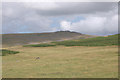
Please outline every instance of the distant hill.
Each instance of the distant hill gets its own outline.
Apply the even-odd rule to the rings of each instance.
[[[87,35],[75,32],[65,31],[56,31],[58,32],[44,33],[32,33],[18,34],[2,34],[2,41],[3,47],[6,46],[13,46],[18,45],[33,44],[37,44],[43,42],[41,43],[56,41],[72,40],[75,39],[82,39],[94,37],[96,36]]]

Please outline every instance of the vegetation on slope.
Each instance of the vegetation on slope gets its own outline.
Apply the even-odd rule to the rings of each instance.
[[[44,44],[44,43],[32,45],[26,45],[23,47],[47,47],[59,45],[70,46],[107,46],[118,45],[118,34],[114,35],[112,35],[105,37],[101,37],[103,36],[99,37],[91,38],[83,39],[73,40],[69,40],[57,42],[48,43]]]
[[[0,51],[2,54],[0,54],[0,56],[5,56],[11,54],[15,54],[20,53],[18,51],[14,51],[3,49],[1,50]]]
[[[47,44],[43,43],[45,44],[41,44],[29,45],[24,45],[24,47],[46,47],[57,46],[53,44]]]
[[[76,40],[72,40],[57,42],[52,42],[55,43],[57,45],[71,46],[105,46],[118,45],[118,34],[114,35],[111,35],[107,37],[99,37],[91,38]]]

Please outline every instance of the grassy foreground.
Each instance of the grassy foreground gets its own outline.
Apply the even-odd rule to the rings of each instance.
[[[20,52],[19,54],[4,56],[3,57],[3,78],[117,78],[118,76],[118,47],[116,46],[110,46],[92,47],[69,47],[61,46],[58,46],[54,47],[17,47],[11,48],[9,49],[15,51],[15,50]],[[36,59],[38,57],[41,59]]]

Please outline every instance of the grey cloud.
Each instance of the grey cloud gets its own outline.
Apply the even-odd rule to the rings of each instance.
[[[58,7],[51,10],[40,10],[38,9],[35,11],[41,15],[49,16],[53,16],[66,15],[70,15],[75,14],[73,15],[80,14],[87,14],[99,12],[107,12],[113,9],[115,8],[113,7],[117,6],[117,3],[116,2],[72,2],[68,3],[55,3],[58,4]]]

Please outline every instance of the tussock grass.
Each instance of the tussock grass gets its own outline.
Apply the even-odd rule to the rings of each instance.
[[[2,54],[0,56],[5,56],[11,54],[15,54],[20,53],[18,51],[14,51],[4,49],[0,50],[0,51]]]

